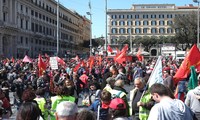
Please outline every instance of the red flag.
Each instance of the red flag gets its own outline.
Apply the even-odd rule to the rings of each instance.
[[[81,62],[81,66],[86,66],[85,62],[82,60]]]
[[[103,57],[99,56],[99,65],[103,64],[102,63],[102,58]]]
[[[15,61],[13,57],[11,59],[12,63],[15,63]]]
[[[116,46],[116,48],[117,53],[115,54],[119,54],[120,52],[118,48]]]
[[[75,66],[73,70],[73,72],[77,72],[81,65],[81,62]]]
[[[89,59],[89,65],[90,69],[93,67],[94,63],[94,57],[92,55]]]
[[[121,53],[124,52],[126,52],[128,49],[128,44],[127,44],[122,48]]]
[[[27,62],[32,63],[33,62],[31,58],[26,55],[23,59],[22,62]]]
[[[119,63],[121,64],[122,62],[126,61],[126,51],[124,51],[114,57],[114,60]]]
[[[142,51],[140,47],[139,47],[138,51],[136,55],[139,61],[143,61],[144,58],[143,57],[141,54]]]
[[[66,66],[66,62],[65,64],[64,60],[60,59],[62,58],[57,57],[57,62],[61,64],[62,66]]]
[[[108,44],[107,48],[108,52],[113,53],[113,50],[112,49]]]
[[[42,74],[46,69],[46,65],[43,61],[41,55],[39,53],[38,64],[39,72],[39,76],[43,75]]]
[[[179,82],[178,81],[188,77],[188,76],[190,73],[190,67],[193,66],[198,67],[200,64],[200,53],[199,49],[198,49],[196,44],[194,44],[192,48],[190,50],[185,58],[182,63],[175,75],[174,78],[175,82]]]

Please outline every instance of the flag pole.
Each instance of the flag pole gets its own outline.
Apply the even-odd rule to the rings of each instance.
[[[153,71],[152,71],[147,83],[145,84],[148,85],[149,86],[150,81],[156,69],[154,69],[158,66],[159,62],[162,58],[163,57],[159,56],[155,65]],[[140,102],[141,100],[148,88],[147,86],[146,86],[145,90],[144,90],[140,99]]]

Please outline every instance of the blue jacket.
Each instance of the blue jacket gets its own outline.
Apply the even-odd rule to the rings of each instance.
[[[89,108],[89,110],[94,111],[97,117],[98,113],[98,107],[100,106],[99,120],[107,120],[108,118],[108,110],[110,109],[103,109],[101,106],[101,101],[99,100],[97,100],[93,102]]]

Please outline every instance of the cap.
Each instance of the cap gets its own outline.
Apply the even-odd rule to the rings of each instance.
[[[123,99],[119,98],[116,98],[112,100],[109,106],[109,108],[111,108],[117,110],[126,109],[126,105]]]

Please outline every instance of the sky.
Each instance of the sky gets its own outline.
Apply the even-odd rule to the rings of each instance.
[[[193,0],[154,0],[107,0],[107,1],[107,5],[108,9],[129,9],[131,8],[132,4],[174,4],[177,6],[184,6],[190,4],[194,4],[192,5],[197,6],[197,3],[194,3]],[[93,38],[97,38],[103,36],[105,37],[105,2],[106,0],[90,0],[91,1],[92,15],[92,36]],[[78,13],[83,16],[85,16],[89,19],[90,17],[85,13],[88,12],[89,12],[89,0],[63,0],[59,0],[60,4],[64,5],[67,8],[71,10],[74,10]]]

